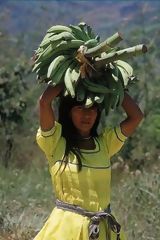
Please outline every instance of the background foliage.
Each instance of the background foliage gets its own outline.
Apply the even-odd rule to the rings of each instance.
[[[118,31],[122,32],[124,39],[121,46],[126,48],[141,43],[147,44],[149,50],[146,55],[127,61],[132,65],[139,80],[130,90],[130,94],[134,97],[144,112],[145,117],[139,128],[127,141],[123,150],[112,159],[113,165],[113,204],[130,239],[139,239],[158,240],[158,234],[160,234],[159,223],[160,216],[158,211],[160,194],[159,189],[160,130],[160,76],[159,59],[160,55],[159,42],[159,18],[160,5],[158,1],[100,1],[49,1],[0,1],[0,47],[1,51],[0,58],[0,171],[0,200],[1,204],[0,211],[0,239],[31,239],[40,229],[53,207],[52,189],[47,166],[44,156],[38,148],[35,141],[35,136],[38,125],[38,98],[46,86],[37,84],[35,74],[31,73],[31,57],[49,27],[56,24],[76,24],[81,21],[85,21],[94,28],[95,32],[100,35],[102,40]],[[116,124],[126,117],[122,109],[112,114],[106,119],[106,124]]]

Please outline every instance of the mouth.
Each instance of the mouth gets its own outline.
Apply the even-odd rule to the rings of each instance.
[[[81,122],[82,126],[86,128],[87,126],[87,128],[91,128],[92,127],[92,123],[89,121],[85,121]]]
[[[83,124],[89,125],[91,123],[88,121],[82,121],[82,125]]]

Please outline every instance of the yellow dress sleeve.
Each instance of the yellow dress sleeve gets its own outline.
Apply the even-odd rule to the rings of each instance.
[[[61,138],[61,124],[60,124],[57,122],[55,122],[55,125],[51,130],[47,131],[42,131],[40,127],[39,128],[37,132],[36,139],[37,143],[41,149],[46,155],[47,156],[51,156],[53,154],[54,150],[56,147],[60,138]]]
[[[121,149],[124,144],[124,143],[127,138],[121,131],[121,130],[120,126],[116,126],[118,127],[110,128],[106,128],[103,134],[104,140],[107,146],[108,151],[109,153],[109,157],[111,157],[115,154]]]

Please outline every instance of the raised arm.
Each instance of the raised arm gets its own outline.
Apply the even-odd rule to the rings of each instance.
[[[121,130],[124,135],[128,137],[129,136],[134,132],[136,128],[139,124],[143,118],[144,116],[138,105],[136,103],[131,97],[128,93],[125,92],[124,101],[123,99],[122,106],[127,115],[127,118],[123,121],[120,124]]]
[[[41,96],[40,95],[39,104],[39,112],[40,124],[41,128],[43,131],[47,131],[54,127],[55,122],[55,118],[54,111],[52,107],[52,100],[59,95],[63,88],[63,84],[52,87],[54,86],[48,86]]]

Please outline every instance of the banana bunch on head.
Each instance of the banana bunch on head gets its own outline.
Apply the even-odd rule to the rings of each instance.
[[[75,98],[79,101],[85,101],[85,107],[91,107],[95,102],[100,104],[105,110],[106,115],[109,113],[110,109],[115,109],[120,106],[124,97],[124,89],[134,82],[135,78],[133,75],[133,69],[125,60],[130,57],[137,56],[147,51],[147,47],[143,44],[120,50],[116,45],[123,39],[118,32],[108,38],[104,41],[100,42],[100,36],[95,34],[90,26],[83,22],[82,22],[77,25],[72,25],[66,26],[60,25],[56,25],[49,28],[45,36],[39,46],[34,55],[34,65],[32,71],[36,72],[38,81],[40,83],[45,82],[54,86],[63,82],[65,83],[64,96],[71,95],[72,98]]]

